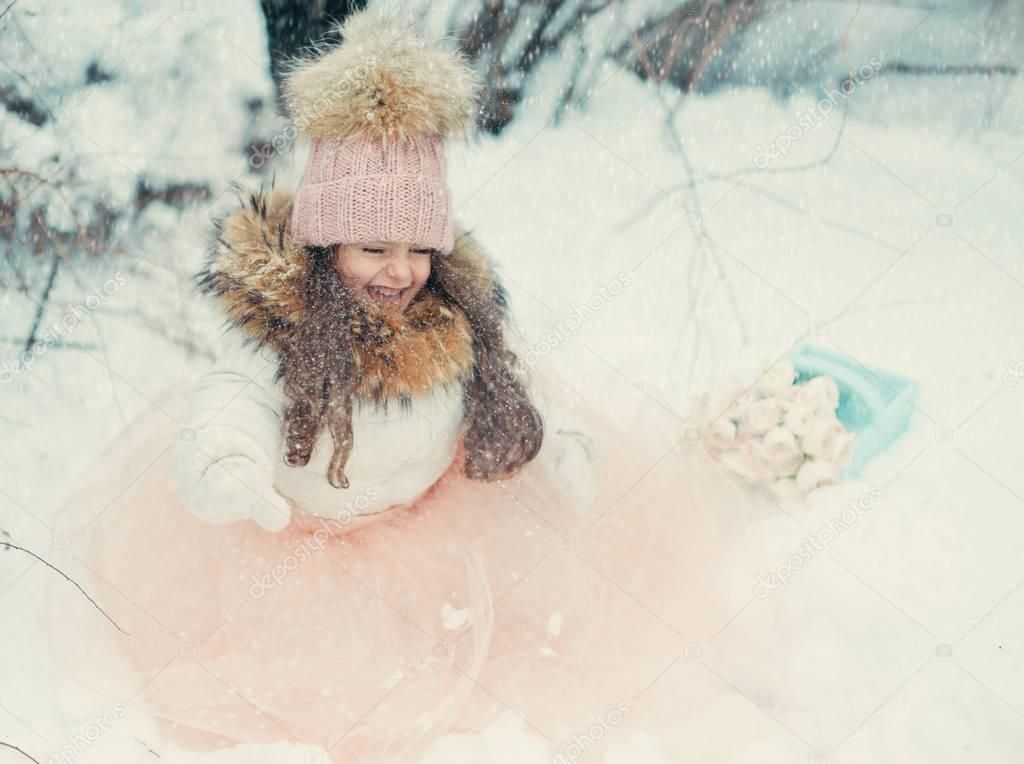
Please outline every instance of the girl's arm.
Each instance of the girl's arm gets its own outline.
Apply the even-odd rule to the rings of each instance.
[[[173,455],[175,477],[181,494],[189,510],[201,519],[216,525],[251,518],[269,530],[280,530],[289,523],[290,505],[273,487],[274,469],[282,436],[281,416],[283,397],[279,383],[274,380],[278,361],[272,351],[258,351],[244,344],[239,329],[230,329],[225,333],[213,368],[200,378],[190,397],[185,427]]]

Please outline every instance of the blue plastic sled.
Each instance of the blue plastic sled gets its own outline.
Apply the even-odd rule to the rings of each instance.
[[[814,377],[827,374],[835,380],[840,392],[840,400],[837,412],[838,418],[849,431],[855,434],[851,464],[841,472],[842,477],[855,477],[860,473],[866,463],[890,446],[907,429],[919,388],[917,382],[897,375],[864,366],[848,358],[809,344],[802,344],[788,355],[798,374],[797,383],[802,383]]]

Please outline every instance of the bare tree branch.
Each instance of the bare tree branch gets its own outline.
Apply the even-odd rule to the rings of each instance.
[[[930,75],[942,76],[947,75],[976,75],[989,76],[997,74],[1003,75],[1016,76],[1021,73],[1019,67],[1002,64],[969,64],[953,65],[945,64],[933,65],[915,64],[897,61],[883,65],[878,71],[878,75],[889,74]]]
[[[0,747],[4,747],[12,750],[20,754],[27,759],[37,764],[41,764],[38,760],[17,746],[7,742],[0,740]]]
[[[54,285],[59,267],[61,261],[59,257],[53,257],[47,280],[38,304],[35,315],[24,346],[24,352],[30,353],[36,343],[36,335],[39,329],[40,324],[48,304],[50,294]]]
[[[101,614],[123,634],[130,636],[130,634],[120,627],[114,620],[81,586],[62,571],[32,551],[17,545],[4,541],[0,541],[0,545],[20,551],[32,557],[45,565],[57,573],[78,589]]]
[[[0,14],[0,20],[4,17],[19,0],[13,0]]]

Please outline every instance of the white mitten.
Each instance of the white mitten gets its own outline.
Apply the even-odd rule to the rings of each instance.
[[[274,468],[281,442],[283,395],[281,383],[276,378],[277,362],[247,346],[240,331],[228,331],[223,336],[214,366],[198,380],[189,398],[188,410],[179,442],[175,444],[172,457],[173,473],[181,498],[192,513],[204,521],[219,524],[251,519],[269,530],[282,530],[290,521],[290,503],[274,489]]]
[[[273,486],[273,473],[269,466],[262,466],[246,456],[234,455],[213,461],[206,468],[188,504],[190,511],[204,521],[220,525],[250,518],[269,531],[280,531],[289,525],[291,514],[290,504]]]

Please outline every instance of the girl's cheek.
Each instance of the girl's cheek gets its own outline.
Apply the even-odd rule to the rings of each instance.
[[[376,269],[372,263],[368,263],[357,254],[346,259],[341,265],[339,269],[342,276],[348,282],[350,286],[361,287],[370,282],[376,273]]]
[[[425,265],[421,267],[418,271],[418,283],[421,285],[425,284],[429,277],[431,272],[431,268],[429,258]]]

